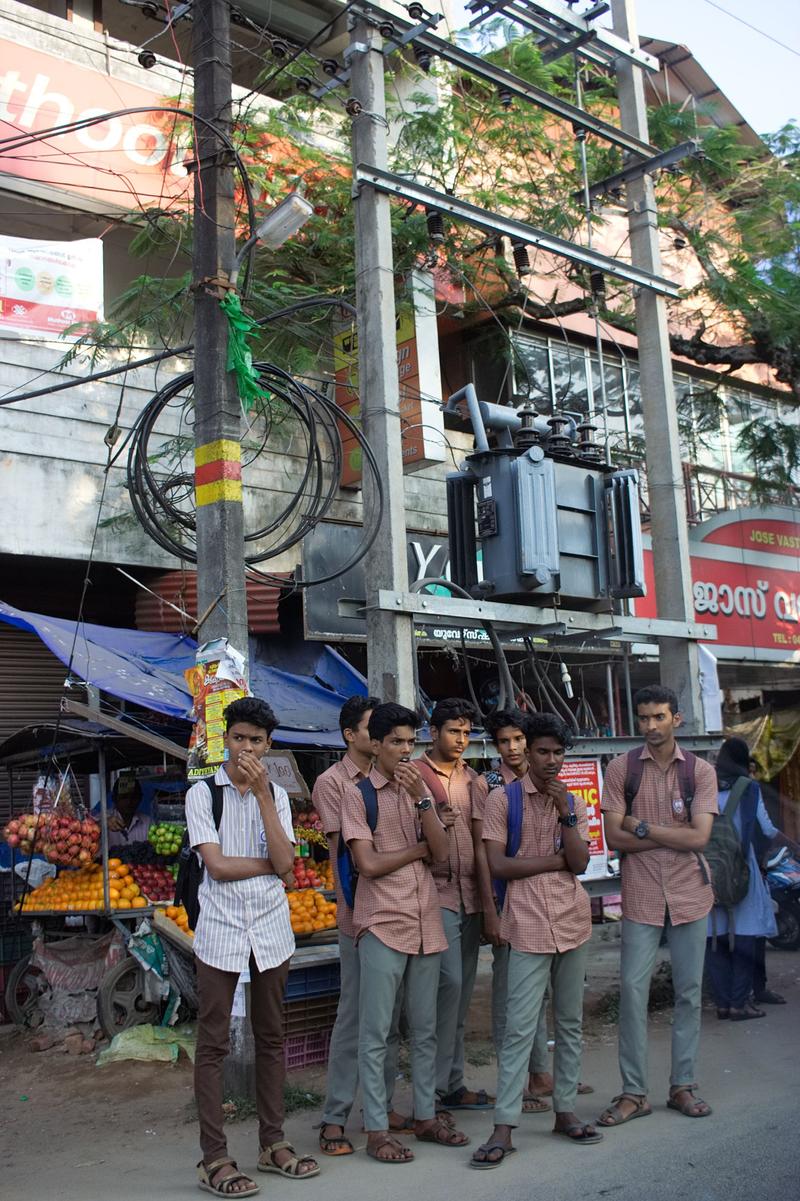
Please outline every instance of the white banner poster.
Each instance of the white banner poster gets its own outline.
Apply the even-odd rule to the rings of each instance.
[[[101,239],[84,239],[67,242],[26,239],[0,235],[0,334],[13,336],[59,338],[67,328],[75,326],[74,336],[78,337],[87,323],[103,319],[103,245]]]

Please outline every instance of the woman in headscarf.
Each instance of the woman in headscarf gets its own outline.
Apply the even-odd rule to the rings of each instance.
[[[764,1017],[766,1013],[751,1003],[754,977],[754,960],[757,937],[771,937],[777,930],[772,902],[759,868],[753,842],[761,793],[757,782],[750,777],[750,753],[746,741],[734,736],[726,740],[720,749],[715,766],[718,781],[720,814],[724,812],[733,789],[739,800],[732,822],[740,838],[744,857],[749,869],[748,893],[732,910],[732,947],[728,935],[729,911],[721,906],[715,906],[709,918],[706,963],[719,1018],[740,1021]]]

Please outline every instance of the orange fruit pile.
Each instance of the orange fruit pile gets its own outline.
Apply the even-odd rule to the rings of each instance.
[[[144,908],[148,902],[142,897],[140,888],[136,883],[129,867],[116,858],[111,858],[109,862],[109,888],[110,908],[118,910]]]
[[[101,864],[92,864],[83,869],[62,871],[56,878],[50,878],[26,896],[23,903],[18,902],[16,907],[27,913],[48,911],[69,912],[100,911],[104,909],[103,876]],[[147,907],[147,902],[120,859],[110,859],[109,864],[109,894],[111,909],[141,909]]]
[[[292,890],[287,893],[292,930],[297,935],[307,935],[322,930],[335,928],[336,924],[336,904],[325,899],[320,891],[313,889],[305,889],[301,891]]]
[[[177,927],[190,937],[194,938],[194,933],[189,927],[189,921],[187,913],[183,905],[169,905],[163,911],[164,916],[173,921]]]

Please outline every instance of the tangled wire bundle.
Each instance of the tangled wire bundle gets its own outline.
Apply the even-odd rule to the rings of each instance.
[[[327,515],[337,495],[343,458],[342,425],[361,448],[365,479],[371,478],[374,502],[365,513],[363,539],[348,560],[324,576],[296,581],[302,587],[335,579],[361,560],[377,538],[383,506],[383,487],[374,455],[358,424],[331,399],[271,363],[257,363],[259,381],[269,399],[253,411],[243,446],[242,463],[244,469],[268,450],[271,432],[288,424],[292,435],[299,434],[303,441],[301,478],[287,502],[261,527],[245,531],[245,543],[254,549],[245,558],[250,570],[297,545]],[[145,530],[161,547],[184,561],[197,562],[192,453],[194,440],[191,434],[193,372],[176,377],[154,395],[139,415],[131,433],[127,470],[127,484],[134,512]],[[157,429],[159,420],[170,407],[178,412],[178,436]],[[281,584],[267,572],[257,572]]]

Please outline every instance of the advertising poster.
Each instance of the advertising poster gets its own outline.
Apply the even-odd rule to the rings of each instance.
[[[103,245],[101,239],[82,239],[69,242],[33,240],[0,235],[0,334],[30,337],[59,338],[69,327],[75,327],[74,336],[79,337],[87,324],[103,318]]]
[[[565,761],[564,765],[559,777],[571,793],[582,798],[586,805],[590,838],[590,862],[586,871],[581,878],[585,880],[604,878],[607,874],[607,848],[605,843],[600,804],[602,784],[602,775],[599,757],[587,759]]]

